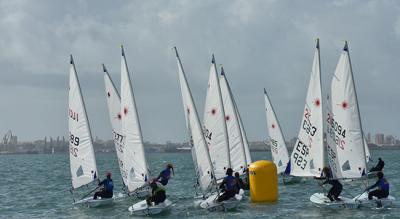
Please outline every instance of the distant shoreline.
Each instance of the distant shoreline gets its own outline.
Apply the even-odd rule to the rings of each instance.
[[[154,150],[154,148],[148,148],[145,153],[190,153],[190,149],[188,148],[181,148],[175,149],[169,148],[165,150]],[[397,145],[393,146],[369,146],[369,149],[372,150],[376,151],[381,150],[400,150],[400,145]],[[11,155],[38,154],[53,154],[51,153],[41,153],[37,151],[33,151],[17,153],[7,152],[2,151],[1,153],[0,151],[0,155]],[[270,152],[270,148],[266,147],[262,148],[258,146],[258,147],[250,149],[251,152]],[[105,151],[96,151],[96,153],[115,153],[115,151],[113,150],[109,150]],[[65,151],[60,151],[53,153],[56,154],[69,154]],[[289,152],[291,152],[293,148],[288,148]]]

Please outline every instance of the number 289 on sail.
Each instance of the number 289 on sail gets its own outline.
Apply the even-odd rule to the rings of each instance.
[[[80,141],[79,137],[74,136],[70,131],[69,135],[70,133],[70,143],[69,141],[70,145],[70,152],[73,156],[77,157],[77,152],[80,150],[76,147],[79,146],[79,141]]]

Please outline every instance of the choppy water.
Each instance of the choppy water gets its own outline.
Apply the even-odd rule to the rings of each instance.
[[[121,218],[134,217],[129,215],[127,208],[136,201],[127,199],[122,200],[108,207],[102,208],[80,208],[72,206],[72,197],[69,191],[71,185],[70,181],[69,162],[68,154],[59,154],[55,155],[0,155],[1,178],[0,195],[0,218],[111,218],[116,217]],[[298,184],[288,185],[280,185],[279,190],[280,195],[278,203],[266,204],[254,204],[248,201],[244,201],[237,210],[229,212],[208,212],[202,209],[195,208],[193,204],[193,190],[194,174],[192,161],[189,153],[153,153],[146,155],[154,176],[165,166],[165,162],[172,162],[175,167],[176,176],[168,184],[167,194],[174,203],[173,210],[165,214],[158,216],[158,218],[181,218],[185,217],[200,218],[323,218],[400,218],[400,204],[398,200],[391,209],[379,209],[332,210],[316,208],[310,203],[309,198],[312,193],[322,191],[315,181],[307,180]],[[384,151],[372,151],[374,158],[381,156],[386,161],[385,174],[391,184],[391,194],[400,200],[400,191],[397,186],[400,182],[400,162],[398,162],[400,155],[400,150],[388,150]],[[101,177],[106,170],[112,170],[115,184],[115,193],[121,192],[121,183],[115,153],[97,154],[98,169]],[[351,188],[345,183],[343,195],[355,195],[361,191],[360,187]],[[270,158],[270,154],[266,152],[253,153],[254,160]]]

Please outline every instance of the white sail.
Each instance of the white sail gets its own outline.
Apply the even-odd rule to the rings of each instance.
[[[238,118],[240,128],[243,141],[243,143],[246,155],[246,161],[248,167],[252,162],[251,154],[250,152],[249,145],[243,123],[241,119],[239,111],[236,104],[235,100],[233,98],[233,101],[235,105],[236,114]]]
[[[367,141],[365,138],[365,134],[364,136],[364,143],[365,151],[366,163],[368,163],[372,160],[370,152]]]
[[[144,151],[144,148],[139,120],[134,95],[132,90],[130,78],[123,47],[121,46],[122,55],[121,58],[121,96],[122,134],[125,137],[123,161],[127,175],[127,181],[126,185],[130,193],[145,185],[149,177],[149,173]]]
[[[336,178],[361,178],[366,172],[366,164],[364,140],[361,123],[359,109],[353,75],[351,65],[347,42],[346,42],[338,63],[332,80],[330,94],[328,97],[327,126],[327,145],[328,161],[333,173]]]
[[[124,150],[124,139],[121,128],[121,121],[122,117],[121,112],[121,100],[118,92],[107,70],[103,64],[104,79],[105,85],[105,90],[108,108],[112,129],[113,139],[117,156],[119,166],[121,175],[124,185],[127,185],[127,174],[124,168],[124,156],[123,158]]]
[[[320,64],[319,41],[318,39],[317,41],[309,84],[306,100],[301,123],[300,129],[296,143],[294,146],[291,156],[291,170],[290,174],[296,176],[317,176],[319,177],[324,166],[324,154],[323,131],[323,118],[322,97],[320,71]]]
[[[233,96],[229,85],[224,72],[224,68],[221,68],[221,74],[219,82],[220,84],[221,92],[223,103],[225,115],[225,119],[228,133],[229,140],[229,144],[231,167],[234,172],[239,172],[239,174],[244,174],[247,167],[246,154],[244,146],[244,143],[240,126],[235,107],[233,100]]]
[[[289,162],[289,158],[285,140],[282,133],[280,126],[273,108],[270,101],[267,93],[264,88],[265,107],[267,124],[267,128],[269,133],[271,150],[273,160],[277,167],[277,172],[280,173],[285,172]]]
[[[230,159],[229,144],[227,129],[225,121],[225,115],[224,108],[222,100],[220,87],[216,69],[214,56],[213,55],[210,70],[204,114],[203,121],[203,130],[207,144],[209,148],[210,157],[214,168],[214,172],[217,180],[225,177],[227,168],[231,167]]]
[[[97,169],[92,139],[84,102],[82,95],[73,59],[71,54],[70,66],[69,85],[69,116],[68,120],[69,128],[69,139],[70,161],[70,165],[72,180],[72,185],[74,189],[90,183],[97,178]]]
[[[178,73],[180,84],[181,91],[182,95],[183,106],[185,115],[186,124],[189,136],[189,142],[192,147],[192,154],[195,165],[199,185],[203,192],[205,192],[210,189],[212,184],[215,180],[213,171],[213,167],[211,161],[208,149],[202,130],[198,115],[192,96],[190,89],[188,85],[182,64],[177,51],[176,47],[174,47],[176,53],[176,57],[178,65]]]

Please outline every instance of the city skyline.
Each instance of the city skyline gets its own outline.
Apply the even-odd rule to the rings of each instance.
[[[44,1],[38,4],[34,1],[2,1],[0,49],[4,51],[0,57],[0,97],[2,101],[0,109],[0,134],[6,133],[10,129],[20,136],[20,141],[30,141],[41,138],[45,132],[54,137],[68,132],[67,115],[68,68],[70,54],[74,55],[93,135],[105,139],[111,138],[111,127],[107,111],[101,63],[105,63],[119,89],[120,44],[124,44],[142,128],[143,138],[151,142],[185,142],[187,134],[174,54],[171,48],[177,46],[189,81],[200,117],[203,113],[211,54],[215,54],[217,64],[223,64],[250,141],[267,138],[262,89],[267,88],[285,136],[296,136],[299,130],[310,73],[316,37],[320,39],[323,95],[326,96],[334,70],[343,46],[343,40],[348,40],[358,97],[364,133],[390,133],[394,136],[399,136],[400,89],[396,89],[400,80],[398,59],[400,48],[400,1],[347,1],[343,0],[312,2],[274,1],[142,1],[84,2],[76,0],[65,2]]]

